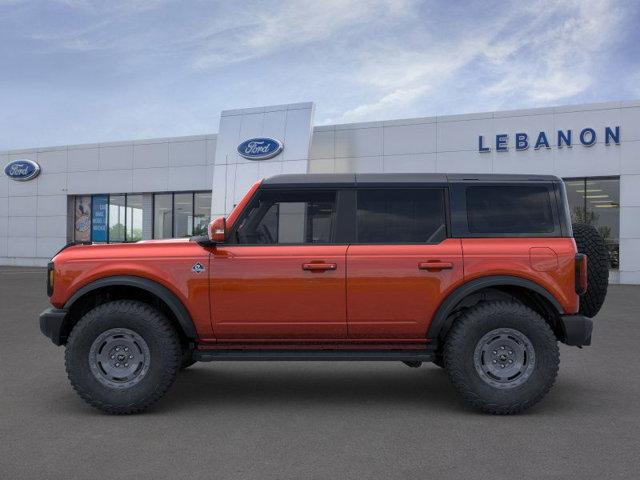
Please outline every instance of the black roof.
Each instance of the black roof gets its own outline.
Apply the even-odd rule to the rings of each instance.
[[[273,176],[264,180],[263,187],[290,187],[295,186],[306,187],[319,186],[352,187],[360,185],[372,186],[379,185],[420,185],[467,182],[549,182],[560,181],[558,177],[552,175],[500,174],[478,174],[414,173],[378,173],[372,174],[365,173],[361,174],[286,174]]]

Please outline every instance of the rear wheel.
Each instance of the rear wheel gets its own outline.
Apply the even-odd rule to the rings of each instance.
[[[174,381],[181,363],[182,353],[178,336],[170,322],[157,310],[142,302],[124,300],[106,303],[95,308],[84,315],[74,327],[68,339],[65,357],[67,373],[73,387],[84,401],[104,412],[116,414],[140,413],[161,398]]]
[[[603,239],[598,230],[591,226],[586,224],[577,223],[572,225],[575,240],[578,252],[587,254],[587,290],[580,298],[580,313],[588,317],[594,317],[600,310],[604,302],[608,288],[609,266],[609,254]]]
[[[512,414],[526,410],[544,397],[554,383],[559,365],[559,352],[555,335],[546,322],[534,311],[519,302],[498,301],[482,303],[472,308],[458,319],[447,336],[444,351],[444,365],[451,382],[469,404],[485,412],[495,414]]]

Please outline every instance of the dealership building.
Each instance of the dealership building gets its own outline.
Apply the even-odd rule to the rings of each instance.
[[[640,100],[607,103],[315,126],[313,102],[222,111],[217,134],[24,149],[0,152],[0,261],[0,265],[42,265],[69,241],[121,242],[189,236],[205,232],[210,218],[228,213],[255,180],[282,173],[374,173],[413,172],[551,174],[565,178],[573,220],[592,224],[603,234],[611,256],[611,282],[640,284]]]

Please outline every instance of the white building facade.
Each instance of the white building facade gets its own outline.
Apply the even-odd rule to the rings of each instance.
[[[604,236],[611,255],[611,282],[640,284],[640,100],[609,103],[321,126],[314,126],[314,103],[303,103],[225,111],[221,114],[218,134],[29,149],[0,152],[0,165],[6,166],[0,178],[0,265],[43,265],[68,241],[117,242],[188,236],[204,232],[210,218],[228,213],[254,180],[282,173],[351,173],[418,172],[552,174],[565,178],[573,219],[593,224]],[[280,148],[264,156],[259,150],[269,143]],[[255,157],[238,146],[258,145]]]

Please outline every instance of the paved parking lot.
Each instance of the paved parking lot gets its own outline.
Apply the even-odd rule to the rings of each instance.
[[[561,374],[547,399],[525,414],[513,417],[487,416],[465,408],[440,369],[430,365],[415,370],[396,363],[242,363],[198,364],[180,376],[168,395],[151,411],[139,416],[111,417],[90,408],[77,397],[68,384],[63,363],[63,351],[41,335],[36,323],[38,313],[47,306],[43,270],[0,267],[0,478],[111,478],[134,479],[186,478],[247,479],[419,479],[454,478],[513,479],[570,478],[581,479],[638,478],[640,470],[640,287],[613,286],[604,309],[597,318],[593,346],[582,350],[562,346]]]

